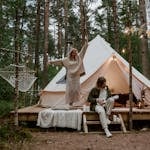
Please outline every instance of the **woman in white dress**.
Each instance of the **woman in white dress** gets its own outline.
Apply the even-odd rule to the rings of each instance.
[[[66,91],[65,96],[66,104],[73,105],[74,102],[80,101],[80,78],[81,74],[84,74],[85,72],[83,64],[83,59],[86,52],[87,46],[88,48],[88,44],[87,39],[86,41],[80,52],[78,54],[78,50],[74,48],[72,48],[68,54],[68,56],[63,59],[49,61],[48,64],[61,65],[65,67],[66,69]]]

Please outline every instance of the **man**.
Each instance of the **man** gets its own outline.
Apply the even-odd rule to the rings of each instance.
[[[114,99],[116,99],[119,97],[117,96],[111,97],[111,93],[107,85],[106,84],[106,79],[103,77],[99,77],[96,83],[96,85],[95,87],[91,89],[90,93],[89,93],[87,101],[90,102],[90,108],[92,111],[96,111],[99,115],[100,120],[102,127],[103,128],[105,133],[107,137],[111,137],[112,135],[109,130],[108,128],[108,124],[112,123],[111,122],[109,119],[109,115],[111,114],[112,109],[114,105]]]

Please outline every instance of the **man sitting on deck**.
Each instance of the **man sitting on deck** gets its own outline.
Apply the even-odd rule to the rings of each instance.
[[[108,124],[112,123],[111,122],[109,119],[109,115],[111,114],[112,109],[114,105],[114,99],[117,99],[118,97],[117,95],[113,97],[111,97],[111,93],[108,87],[107,85],[106,87],[106,79],[103,77],[99,77],[96,83],[96,87],[92,88],[88,96],[88,97],[87,101],[90,102],[90,108],[92,111],[96,111],[99,115],[100,120],[102,127],[104,130],[107,137],[111,137],[112,135],[108,129]]]

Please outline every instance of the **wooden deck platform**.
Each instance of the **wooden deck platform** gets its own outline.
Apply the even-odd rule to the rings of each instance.
[[[150,107],[146,107],[142,109],[137,108],[133,108],[132,110],[133,114],[132,119],[135,120],[150,120]],[[114,108],[112,114],[121,114],[124,121],[127,122],[128,122],[129,118],[129,108]]]
[[[45,109],[48,109],[46,108],[40,107],[37,105],[32,105],[34,106],[30,106],[23,108],[18,109],[18,120],[21,121],[28,121],[26,122],[33,121],[37,121],[38,115],[39,112]],[[14,112],[15,111],[11,111],[10,114],[11,120],[13,118]]]
[[[37,121],[38,115],[38,111],[39,113],[42,109],[43,110],[48,108],[44,108],[37,106],[39,105],[35,105],[31,106],[19,109],[18,112],[18,117],[19,121]],[[150,120],[150,105],[149,107],[145,107],[144,109],[133,108],[132,111],[133,109],[133,117],[132,115],[133,120]],[[123,120],[126,126],[127,124],[128,126],[129,116],[129,108],[117,107],[112,110],[112,114],[121,114]],[[13,111],[9,114],[11,114],[11,118],[13,118],[14,111]]]

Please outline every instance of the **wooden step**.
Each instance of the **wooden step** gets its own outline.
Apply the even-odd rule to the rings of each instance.
[[[101,124],[99,118],[98,113],[94,112],[84,112],[83,115],[83,129],[85,133],[88,133],[88,125],[94,125]],[[121,114],[117,114],[117,116],[119,119],[119,121],[112,121],[110,124],[110,125],[115,124],[120,124],[121,126],[122,131],[125,133],[127,132],[124,122],[122,118]]]

